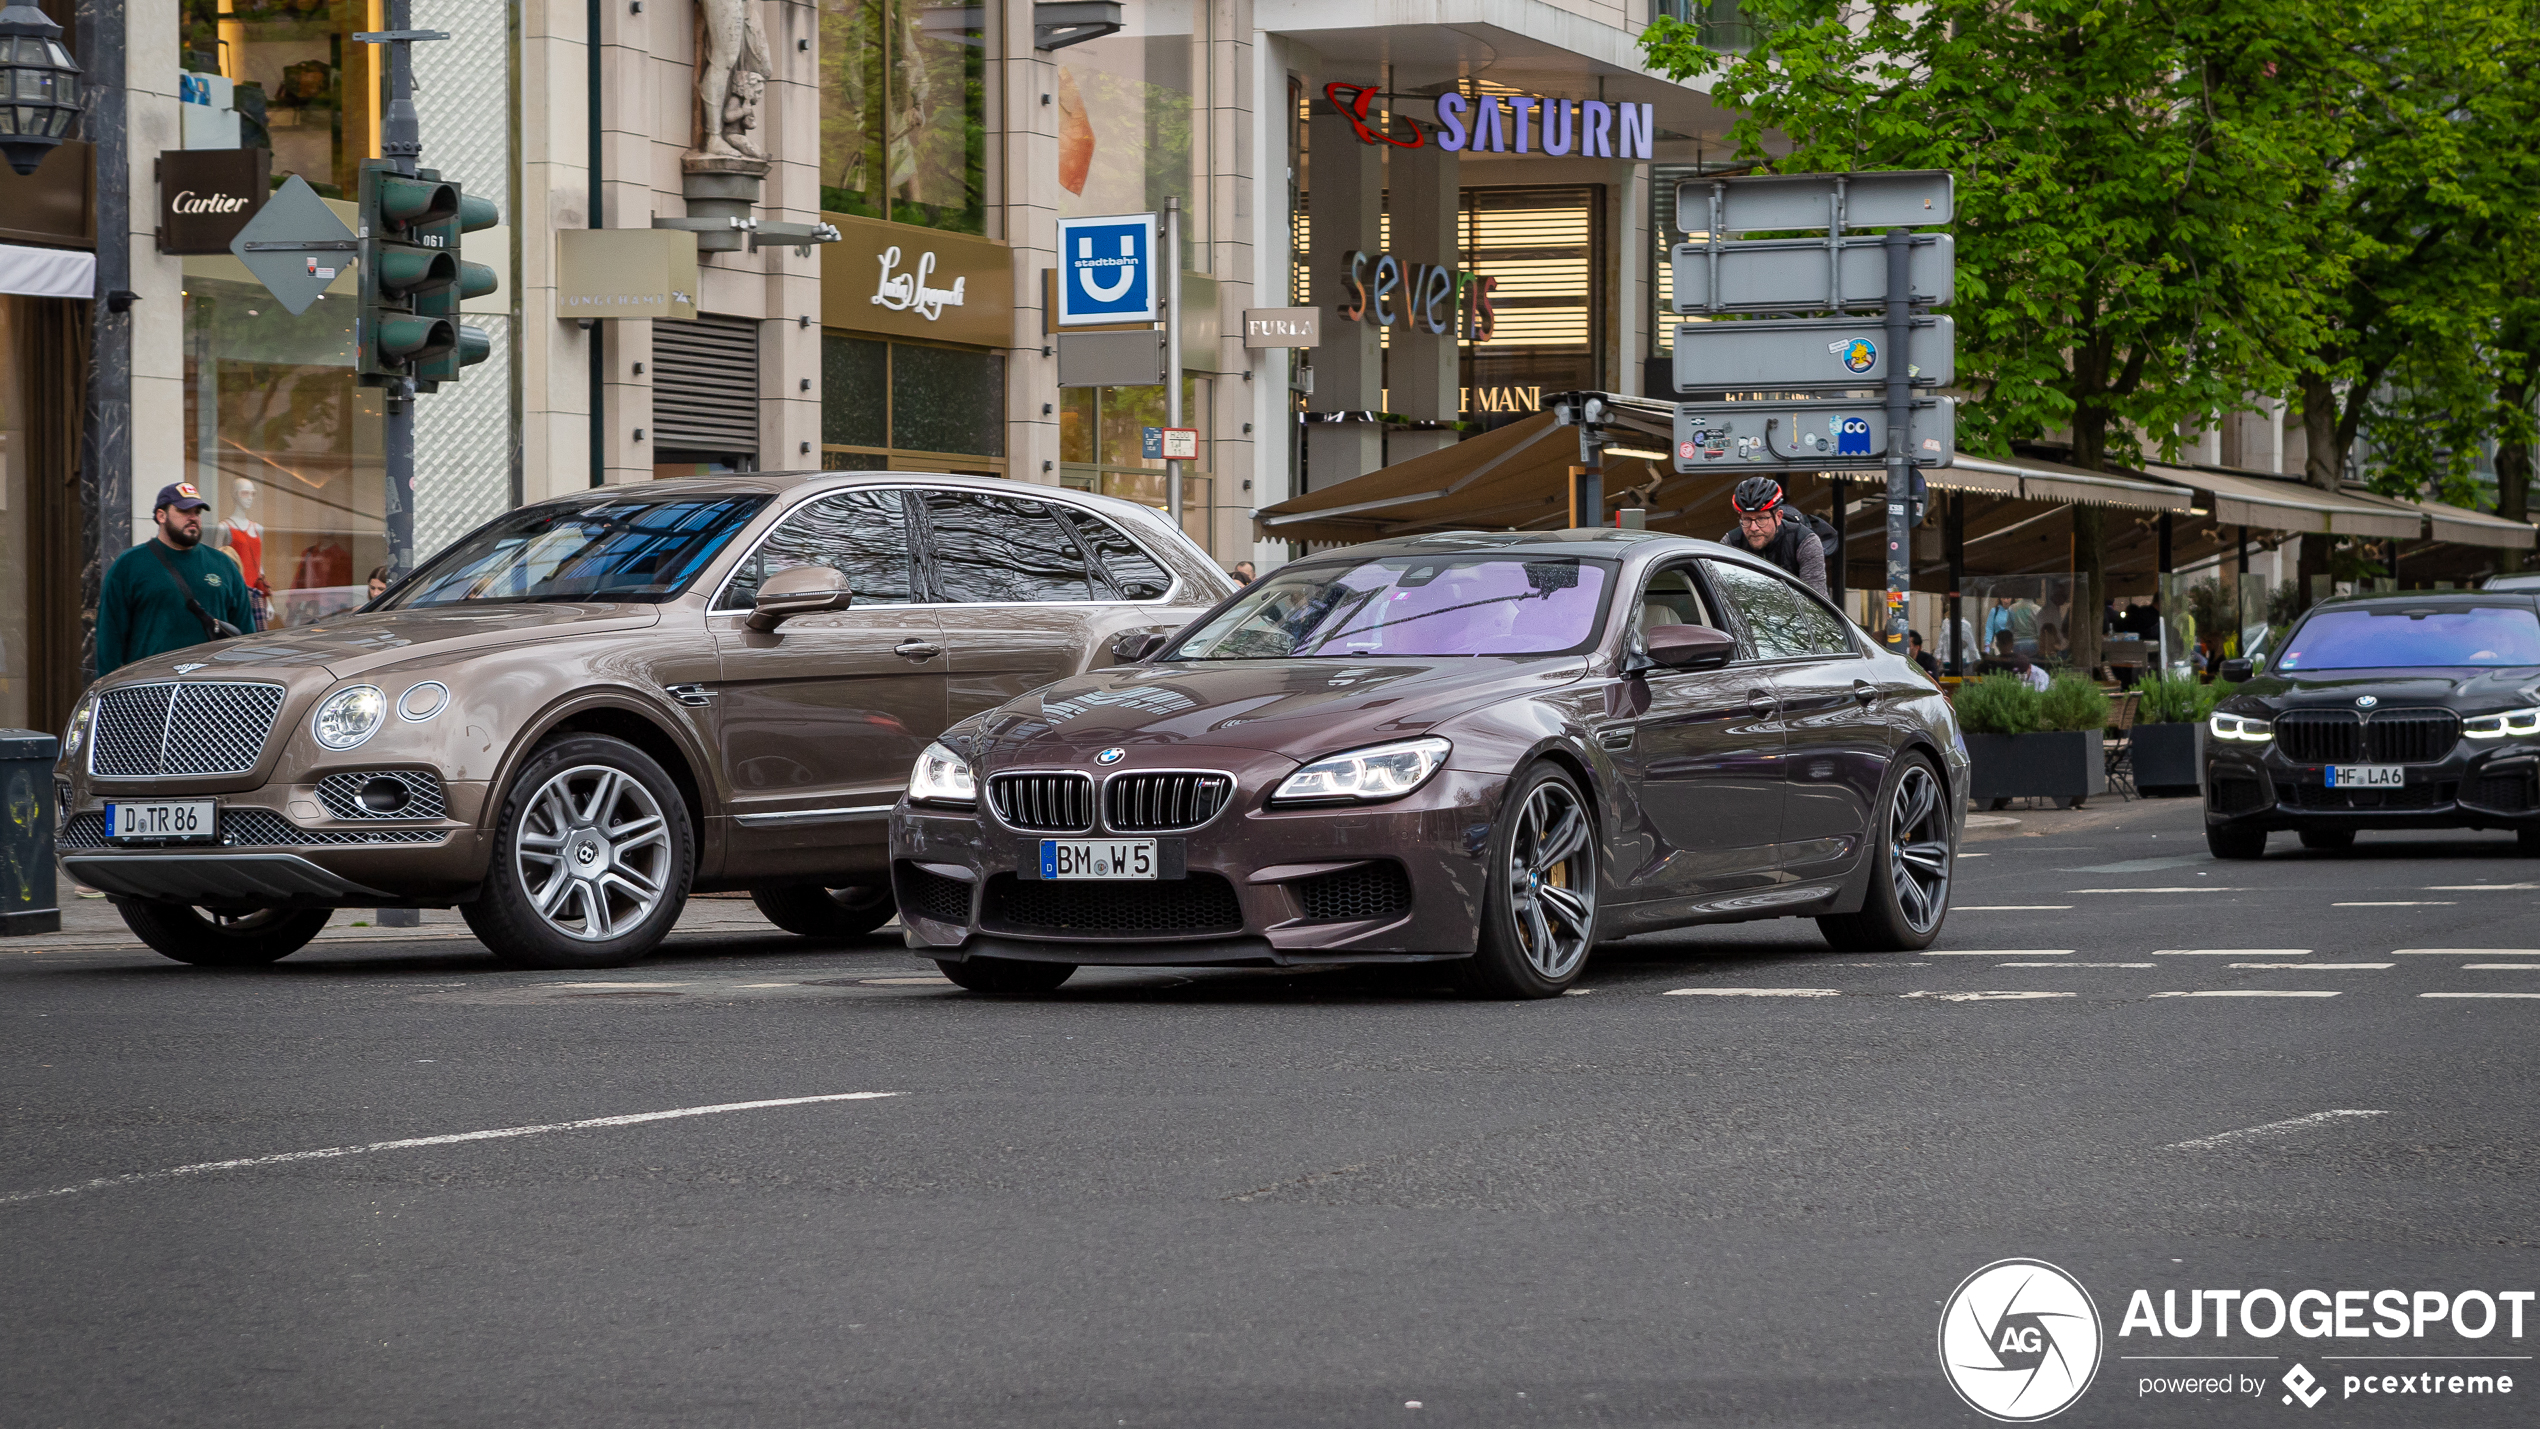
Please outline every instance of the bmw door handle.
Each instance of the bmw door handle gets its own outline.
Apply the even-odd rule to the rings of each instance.
[[[894,653],[909,659],[921,661],[935,657],[941,653],[941,649],[938,645],[910,637],[894,647]]]
[[[1874,702],[1878,697],[1878,689],[1868,682],[1856,679],[1852,684],[1852,694],[1864,707]]]
[[[1749,697],[1748,707],[1751,712],[1759,716],[1768,716],[1774,712],[1776,701],[1773,695],[1765,691],[1752,691]]]

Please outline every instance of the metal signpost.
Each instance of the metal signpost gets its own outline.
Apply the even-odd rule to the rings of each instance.
[[[1926,311],[1954,296],[1954,254],[1949,236],[1909,230],[1953,221],[1955,184],[1946,170],[1877,173],[1780,175],[1689,181],[1677,187],[1678,227],[1702,238],[1672,251],[1674,306],[1678,314],[1784,316],[1678,325],[1673,375],[1677,389],[1722,394],[1678,408],[1675,466],[1681,472],[1740,465],[1783,470],[1845,468],[1883,457],[1887,480],[1886,641],[1900,651],[1905,641],[1914,468],[1950,464],[1955,403],[1915,393],[1954,382],[1954,323]],[[1733,235],[1803,231],[1823,236],[1748,240]],[[1729,401],[1730,393],[1774,393],[1767,400]],[[1872,307],[1877,318],[1843,316]]]
[[[1149,213],[1058,220],[1057,327],[1164,323],[1155,376],[1147,376],[1147,347],[1138,333],[1059,333],[1057,340],[1061,386],[1145,385],[1160,381],[1166,392],[1166,429],[1182,429],[1181,359],[1180,203],[1174,196],[1162,216]],[[1181,459],[1165,453],[1167,513],[1178,527],[1182,512]]]

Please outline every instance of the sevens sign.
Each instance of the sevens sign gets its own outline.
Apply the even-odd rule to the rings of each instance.
[[[1350,120],[1362,142],[1368,144],[1385,143],[1408,149],[1423,147],[1427,137],[1415,120],[1404,119],[1410,124],[1412,137],[1408,141],[1395,138],[1389,133],[1370,129],[1366,120],[1378,90],[1335,81],[1327,85],[1325,90],[1328,103]],[[1353,97],[1349,101],[1342,98],[1345,91]]]

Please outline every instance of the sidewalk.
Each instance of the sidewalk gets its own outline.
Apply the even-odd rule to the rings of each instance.
[[[66,881],[61,884],[62,931],[0,940],[0,953],[31,947],[49,950],[116,948],[144,949],[105,898],[80,898]],[[456,910],[421,909],[421,926],[406,928],[375,927],[376,910],[339,910],[315,941],[321,943],[373,943],[475,940]],[[690,898],[677,924],[675,933],[776,933],[745,894],[710,894]]]

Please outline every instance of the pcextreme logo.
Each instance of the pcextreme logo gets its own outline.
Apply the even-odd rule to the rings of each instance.
[[[2102,1358],[2102,1325],[2091,1297],[2076,1279],[2054,1265],[2031,1259],[2007,1259],[1988,1264],[1967,1277],[1944,1303],[1938,1342],[1941,1367],[1953,1388],[1972,1409],[2004,1422],[2033,1422],[2053,1417],[2075,1402],[2090,1385]]]

